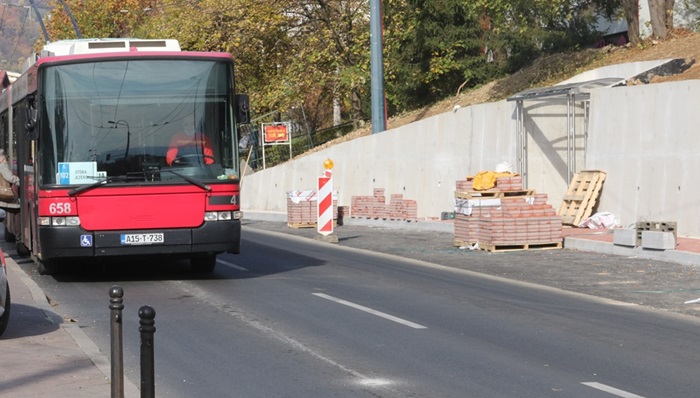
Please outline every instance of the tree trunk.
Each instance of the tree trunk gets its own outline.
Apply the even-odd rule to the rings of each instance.
[[[361,97],[358,88],[353,87],[351,90],[351,96],[352,116],[353,124],[356,129],[360,127],[362,123]]]
[[[657,38],[661,39],[665,39],[668,33],[667,26],[666,4],[667,0],[648,0],[649,5],[651,28],[652,26],[652,35]]]
[[[674,27],[674,12],[675,0],[665,0],[665,4],[666,24],[667,30],[671,31]]]
[[[628,26],[628,38],[631,44],[635,46],[638,45],[641,41],[639,23],[639,0],[623,0],[623,5],[625,16],[626,21]]]

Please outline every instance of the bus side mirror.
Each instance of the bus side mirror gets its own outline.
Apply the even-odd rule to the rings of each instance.
[[[37,118],[37,113],[36,108],[32,105],[26,107],[26,123],[25,127],[30,139],[38,139],[38,131],[36,130]]]
[[[248,95],[244,94],[236,94],[235,96],[236,108],[235,106],[236,112],[236,116],[235,114],[236,119],[239,124],[246,124],[250,123],[250,110],[249,99]]]

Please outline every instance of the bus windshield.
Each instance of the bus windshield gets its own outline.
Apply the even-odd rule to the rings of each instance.
[[[238,157],[233,115],[233,75],[231,62],[185,59],[149,60],[129,59],[44,66],[40,73],[38,126],[40,159],[36,159],[41,185],[79,185],[113,181],[125,184],[151,182],[155,183],[190,180],[206,181],[237,178]]]

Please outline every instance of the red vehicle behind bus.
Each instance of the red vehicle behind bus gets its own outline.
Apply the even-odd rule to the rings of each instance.
[[[117,256],[171,255],[190,259],[193,270],[208,272],[214,270],[217,253],[240,253],[241,227],[238,142],[237,126],[249,120],[247,95],[235,95],[233,60],[229,54],[217,53],[183,52],[175,40],[83,39],[49,43],[28,69],[0,95],[0,144],[15,162],[20,180],[19,217],[6,217],[6,239],[16,239],[18,254],[32,256],[40,273],[52,272],[63,260]]]

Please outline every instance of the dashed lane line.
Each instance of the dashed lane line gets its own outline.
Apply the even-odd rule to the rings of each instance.
[[[384,318],[415,329],[427,329],[427,327],[381,312],[370,308],[359,305],[354,303],[321,293],[313,293],[315,296],[329,300],[344,305]]]
[[[594,382],[582,382],[581,384],[585,385],[589,387],[603,391],[619,397],[626,398],[644,398],[644,397],[631,393],[618,389],[600,383]]]

